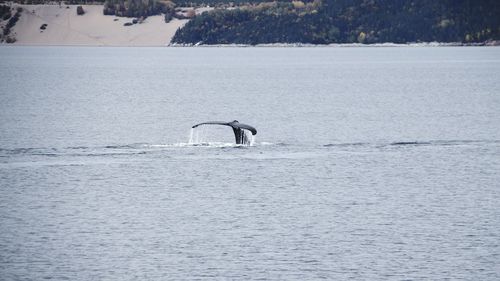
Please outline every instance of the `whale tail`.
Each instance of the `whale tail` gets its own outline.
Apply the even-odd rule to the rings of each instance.
[[[250,142],[244,131],[244,130],[248,130],[253,134],[251,135],[255,135],[257,134],[257,130],[253,127],[252,126],[241,123],[240,123],[236,120],[235,120],[231,122],[211,121],[205,122],[194,125],[192,128],[195,128],[202,125],[219,125],[230,126],[233,130],[235,136],[235,140],[236,144],[250,144]]]

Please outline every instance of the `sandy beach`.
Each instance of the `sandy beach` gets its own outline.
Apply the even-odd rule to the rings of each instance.
[[[177,29],[183,26],[188,20],[174,19],[166,24],[163,15],[147,17],[143,23],[124,27],[124,23],[131,22],[132,18],[109,16],[103,15],[103,5],[83,5],[85,14],[81,16],[77,15],[76,10],[77,5],[12,5],[22,7],[23,11],[19,20],[12,30],[17,41],[13,44],[20,45],[66,45],[89,46],[164,46],[169,44]],[[40,29],[43,24],[47,24],[45,31]]]

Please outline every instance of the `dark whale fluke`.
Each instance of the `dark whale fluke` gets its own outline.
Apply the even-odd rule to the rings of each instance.
[[[253,127],[252,126],[240,123],[236,120],[230,122],[212,121],[200,123],[193,126],[191,127],[195,128],[201,125],[223,125],[232,127],[235,137],[236,144],[248,144],[250,143],[245,134],[243,130],[247,130],[251,132],[253,136],[257,134],[257,130]]]

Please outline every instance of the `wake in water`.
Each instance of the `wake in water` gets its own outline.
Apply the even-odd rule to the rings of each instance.
[[[406,141],[384,142],[363,142],[341,143],[331,143],[323,145],[325,147],[360,147],[364,146],[377,147],[399,147],[430,146],[448,146],[469,145],[500,144],[500,140],[431,140],[429,141]]]
[[[4,148],[0,147],[0,159],[7,159],[13,157],[35,156],[40,157],[55,157],[71,155],[76,156],[103,156],[124,155],[154,153],[165,149],[180,148],[241,148],[273,146],[278,147],[284,147],[293,146],[306,148],[311,146],[306,145],[281,143],[261,142],[256,142],[254,137],[248,136],[251,141],[250,145],[235,144],[234,142],[219,142],[209,141],[203,133],[190,130],[188,142],[171,143],[163,144],[138,143],[118,145],[88,146],[52,147]],[[500,145],[500,140],[434,140],[430,141],[408,141],[386,142],[362,142],[340,143],[330,143],[319,146],[327,148],[347,148],[356,150],[358,149],[362,150],[367,148],[372,149],[400,149],[422,147],[463,146],[496,146]]]

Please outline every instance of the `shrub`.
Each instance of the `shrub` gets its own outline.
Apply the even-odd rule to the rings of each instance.
[[[173,15],[170,13],[166,13],[165,16],[165,21],[166,23],[170,22],[173,18]]]
[[[19,20],[20,14],[18,11],[14,16],[10,18],[6,26],[6,28],[12,28],[17,22]]]
[[[0,5],[0,16],[3,18],[7,15],[11,16],[11,10],[10,6],[4,5]]]
[[[9,20],[7,19],[11,18],[12,15],[10,11],[8,11],[4,13],[2,17],[3,20]]]
[[[8,20],[12,15],[10,12],[5,14],[4,14],[2,18],[4,20]]]
[[[16,38],[12,37],[7,37],[6,39],[6,43],[12,43],[16,42]]]
[[[77,6],[77,15],[84,15],[85,11],[84,11],[82,6]]]

